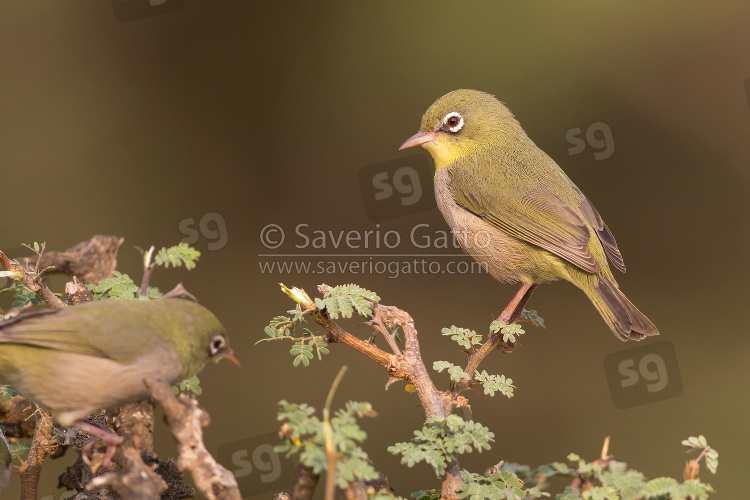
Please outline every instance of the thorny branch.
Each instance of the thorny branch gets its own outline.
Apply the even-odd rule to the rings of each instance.
[[[178,467],[182,470],[189,470],[193,476],[194,481],[201,493],[209,500],[240,500],[241,496],[234,475],[215,461],[204,445],[202,428],[209,424],[209,416],[198,404],[195,398],[183,393],[179,397],[175,397],[170,386],[164,382],[147,379],[145,382],[153,397],[164,408],[165,418],[170,430],[178,443],[179,452]]]
[[[45,301],[50,308],[59,309],[69,307],[65,303],[56,296],[47,286],[45,282],[44,273],[38,271],[38,265],[33,269],[26,269],[17,261],[9,258],[0,250],[0,261],[8,272],[13,273],[12,279],[21,283],[30,290],[34,292]],[[42,245],[42,256],[44,251],[44,245]]]
[[[50,412],[38,409],[38,415],[27,460],[18,468],[21,480],[21,500],[31,500],[37,498],[38,483],[41,473],[42,466],[47,455],[56,451],[60,445],[56,438],[52,422],[53,416]],[[12,279],[21,283],[41,297],[50,308],[57,309],[69,307],[49,289],[45,282],[44,273],[39,271],[40,264],[38,260],[35,268],[26,269],[17,261],[9,258],[0,250],[0,261],[8,272],[12,273]],[[44,253],[45,246],[43,243],[40,254],[40,260]],[[1,408],[7,405],[3,404]]]
[[[303,290],[289,289],[282,285],[282,290],[311,314],[315,322],[325,329],[328,343],[341,343],[361,353],[386,369],[390,377],[386,387],[397,380],[404,380],[413,386],[425,411],[426,417],[447,417],[451,412],[453,407],[461,404],[461,393],[470,387],[470,380],[463,380],[447,391],[438,390],[430,377],[421,355],[416,327],[410,315],[401,309],[376,303],[369,303],[374,315],[367,324],[383,336],[393,352],[389,353],[376,346],[373,340],[363,341],[345,330],[327,315],[325,311],[321,311]],[[479,348],[470,353],[466,371],[472,377],[481,361],[502,342],[502,334],[491,332],[487,341]],[[455,461],[448,465],[442,485],[442,499],[458,499],[456,490],[461,486],[460,469]],[[404,346],[401,350],[395,341],[395,332],[398,327],[404,333]],[[322,284],[317,287],[319,292],[324,294],[333,290],[330,286]],[[523,308],[519,306],[510,317],[508,323],[515,321]],[[348,497],[357,497],[358,488],[345,492]],[[295,491],[298,487],[297,482],[307,478],[298,474],[295,483]]]
[[[48,454],[53,454],[60,445],[55,435],[51,412],[41,410],[37,410],[39,413],[31,446],[27,459],[19,469],[22,485],[21,500],[36,500],[37,496],[37,488],[42,466],[45,459]]]
[[[61,273],[70,276],[77,276],[83,283],[94,284],[104,279],[111,277],[112,271],[116,269],[118,250],[124,241],[122,237],[103,235],[95,235],[90,239],[82,242],[62,252],[55,252],[51,251],[44,254],[37,260],[42,267],[55,267],[49,273]]]
[[[479,349],[474,348],[468,353],[469,357],[465,371],[472,379],[482,360],[491,352],[497,348],[503,347],[501,342],[503,337],[501,331],[495,332],[490,331],[487,340]],[[527,294],[509,316],[505,323],[510,324],[516,321],[523,311],[523,307],[531,292]],[[455,398],[470,387],[471,379],[464,379],[457,383],[451,392]],[[510,349],[503,352],[512,352],[512,345]],[[502,315],[501,317],[497,319],[502,319]],[[530,290],[533,290],[533,286]]]

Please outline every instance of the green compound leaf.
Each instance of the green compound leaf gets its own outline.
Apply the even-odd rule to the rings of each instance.
[[[311,358],[312,360],[314,356],[312,347],[303,340],[302,340],[295,343],[290,350],[290,354],[294,356],[293,366],[299,366],[301,362],[304,366],[308,366]]]
[[[316,353],[319,360],[322,360],[322,355],[329,354],[329,350],[327,347],[328,344],[326,340],[322,338],[314,338],[309,340],[310,345],[315,348]]]
[[[484,394],[494,396],[495,392],[499,392],[509,398],[513,397],[513,391],[515,387],[512,384],[513,380],[502,375],[490,375],[484,369],[480,372],[475,374],[475,379],[483,385],[484,390]]]
[[[698,500],[704,500],[708,498],[708,494],[714,491],[711,486],[703,483],[696,479],[697,480],[688,480],[681,484],[679,490],[679,496],[672,497],[674,498]]]
[[[126,300],[135,300],[138,296],[139,288],[128,275],[115,270],[112,273],[112,278],[103,280],[97,285],[90,284],[86,286],[93,293],[93,300],[117,299]]]
[[[469,375],[460,367],[446,361],[435,361],[433,364],[433,369],[439,372],[439,373],[447,369],[450,376],[451,381],[455,382],[459,382],[463,379],[470,379]]]
[[[700,450],[701,452],[705,452],[705,462],[707,467],[712,474],[716,473],[718,466],[718,452],[709,446],[707,440],[702,434],[698,436],[692,436],[687,439],[682,441],[682,445],[686,446],[694,450]]]
[[[34,292],[22,285],[15,288],[15,293],[14,298],[12,303],[12,307],[22,309],[30,303],[32,305],[38,305],[43,303],[43,300]]]
[[[615,488],[619,493],[621,500],[629,500],[638,498],[643,487],[645,479],[642,473],[632,470],[627,470],[627,464],[623,462],[613,461],[608,466],[609,470],[602,473],[601,478],[602,485]]]
[[[466,421],[456,414],[447,417],[434,417],[427,419],[421,430],[414,431],[414,438],[409,442],[398,443],[388,448],[388,451],[395,455],[402,455],[401,463],[411,467],[416,463],[423,462],[432,467],[438,476],[444,475],[447,464],[456,459],[458,455],[474,451],[490,450],[490,442],[494,441],[494,435],[488,428],[472,421]]]
[[[517,337],[525,333],[521,325],[515,323],[509,324],[509,325],[502,321],[493,321],[490,326],[490,330],[494,333],[500,332],[502,336],[504,342],[515,342]]]
[[[365,416],[375,416],[370,403],[349,401],[344,408],[337,410],[330,421],[333,432],[333,445],[337,455],[335,477],[336,485],[343,489],[347,484],[361,480],[376,479],[378,475],[360,444],[366,439],[366,434],[359,426],[356,419]],[[277,420],[285,422],[283,442],[274,449],[279,452],[285,452],[287,457],[297,453],[303,465],[312,468],[315,475],[324,472],[328,466],[322,420],[314,415],[315,410],[307,405],[296,405],[281,400]]]
[[[677,480],[667,477],[660,477],[648,481],[641,492],[644,498],[654,498],[665,497],[670,498],[672,494],[679,490],[679,484]]]
[[[451,336],[451,340],[455,341],[465,349],[469,349],[474,345],[481,345],[482,336],[476,333],[475,331],[463,328],[459,328],[453,325],[449,328],[443,328],[441,331],[443,336]]]
[[[295,326],[295,322],[290,318],[286,316],[275,316],[270,322],[268,326],[266,326],[264,330],[270,338],[279,338],[292,336]]]
[[[544,319],[538,315],[537,310],[529,310],[523,309],[522,314],[521,312],[520,318],[527,320],[531,322],[538,327],[546,328],[544,324]]]
[[[5,402],[11,401],[10,400],[19,394],[18,390],[13,387],[8,385],[4,385],[0,384],[0,399]]]
[[[321,311],[325,310],[328,315],[331,319],[338,319],[340,316],[344,318],[351,318],[355,309],[359,316],[366,318],[372,317],[372,312],[369,302],[379,302],[380,298],[375,293],[360,287],[354,284],[336,286],[324,295],[322,299],[318,298],[315,299],[316,307]]]
[[[154,259],[156,264],[167,268],[171,266],[178,267],[183,264],[188,271],[196,267],[196,262],[202,253],[185,243],[180,243],[172,247],[160,249]]]
[[[179,385],[172,386],[173,393],[176,395],[182,392],[191,392],[197,395],[202,395],[202,389],[200,385],[200,381],[197,376],[193,376],[180,382]]]
[[[148,286],[147,289],[145,298],[149,300],[157,299],[162,297],[163,293],[156,287]]]

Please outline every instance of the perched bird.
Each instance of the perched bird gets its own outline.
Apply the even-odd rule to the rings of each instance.
[[[108,444],[107,462],[122,439],[86,420],[86,416],[98,410],[146,399],[151,396],[143,381],[148,378],[172,384],[196,374],[209,362],[227,359],[239,365],[239,360],[228,344],[224,328],[213,314],[201,305],[186,299],[168,298],[145,301],[105,300],[87,303],[64,309],[49,309],[22,315],[0,323],[0,379],[16,387],[22,395],[53,411],[57,421],[64,426],[75,426],[103,440]]]
[[[436,169],[434,182],[437,205],[464,250],[485,266],[490,274],[500,282],[521,283],[521,288],[499,318],[507,323],[517,318],[536,284],[562,279],[573,283],[585,293],[618,338],[640,340],[647,336],[658,335],[656,326],[632,304],[619,289],[608,263],[625,273],[624,262],[614,237],[591,202],[552,159],[534,144],[507,107],[492,95],[474,90],[456,90],[445,95],[433,103],[423,116],[419,132],[404,142],[400,149],[421,145],[433,156]]]

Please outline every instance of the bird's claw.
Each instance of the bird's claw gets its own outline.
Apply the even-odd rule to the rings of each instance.
[[[97,437],[92,437],[83,448],[81,454],[83,462],[95,472],[101,467],[105,469],[113,469],[113,462],[112,460],[117,449],[118,444],[122,442],[122,437],[118,443],[112,443],[106,442],[106,449],[104,457],[101,462],[95,463],[92,461],[93,453],[92,454],[93,445],[99,441],[105,441]]]
[[[86,420],[80,420],[75,424],[79,429],[92,435],[91,439],[84,446],[81,453],[83,462],[93,470],[97,470],[100,466],[108,469],[112,468],[113,463],[112,459],[118,446],[124,441],[124,438],[115,434],[93,422]],[[93,464],[92,459],[92,449],[94,444],[99,441],[103,441],[107,446],[104,458],[100,464]]]

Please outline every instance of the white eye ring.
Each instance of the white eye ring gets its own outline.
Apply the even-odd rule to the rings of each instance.
[[[451,112],[444,117],[443,121],[443,125],[446,129],[452,133],[456,133],[460,131],[464,124],[464,120],[460,113],[456,112]],[[454,118],[458,119],[457,123],[455,122]],[[449,121],[454,122],[450,125]]]
[[[225,342],[223,337],[217,335],[211,339],[210,348],[210,355],[213,356],[219,353],[225,346]]]

